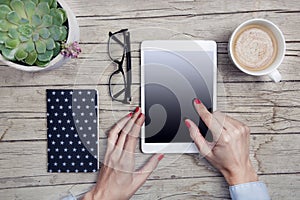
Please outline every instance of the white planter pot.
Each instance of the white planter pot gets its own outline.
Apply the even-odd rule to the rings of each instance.
[[[4,64],[22,71],[34,72],[39,71],[52,69],[60,66],[64,64],[66,61],[70,59],[63,56],[64,55],[59,54],[54,58],[52,59],[48,65],[44,67],[32,66],[27,66],[19,64],[17,64],[11,61],[6,60],[0,53],[0,59]],[[68,33],[67,44],[77,41],[79,41],[80,33],[78,23],[74,14],[66,3],[62,0],[57,0],[57,1],[66,12],[68,21]]]

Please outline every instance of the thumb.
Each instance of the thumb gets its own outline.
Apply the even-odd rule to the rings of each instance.
[[[135,181],[138,187],[139,187],[144,184],[144,183],[146,180],[150,175],[157,167],[160,161],[163,159],[164,155],[165,154],[154,154],[149,160],[142,168],[137,171],[135,176]]]
[[[199,150],[202,155],[205,156],[211,152],[211,150],[207,142],[200,132],[198,126],[192,121],[188,119],[186,119],[185,122],[186,126],[188,127],[191,138],[192,138]]]

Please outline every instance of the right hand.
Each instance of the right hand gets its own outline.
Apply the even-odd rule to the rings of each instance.
[[[212,115],[201,102],[199,99],[195,99],[194,102],[195,109],[203,121],[211,131],[213,136],[213,142],[208,142],[201,134],[196,124],[187,118],[185,122],[189,130],[191,138],[193,139],[201,154],[215,167],[222,173],[229,185],[235,185],[244,183],[257,181],[258,179],[257,175],[253,167],[249,157],[249,139],[250,131],[249,127],[238,121],[220,112],[214,112]]]

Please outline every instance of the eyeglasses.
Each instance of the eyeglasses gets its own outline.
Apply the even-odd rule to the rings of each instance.
[[[131,90],[132,78],[131,65],[130,34],[126,28],[121,30],[114,33],[110,32],[109,31],[108,49],[108,53],[111,60],[118,66],[117,70],[113,72],[110,76],[109,81],[109,91],[110,95],[113,100],[128,104],[131,102]],[[124,60],[126,57],[126,74],[124,73],[123,66]]]

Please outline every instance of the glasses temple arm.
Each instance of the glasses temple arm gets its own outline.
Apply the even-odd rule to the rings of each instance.
[[[130,39],[130,33],[128,32],[126,33],[125,34],[125,44],[126,61],[126,74],[127,84],[125,93],[125,97],[130,100],[131,100],[131,93],[132,75],[131,56]]]

